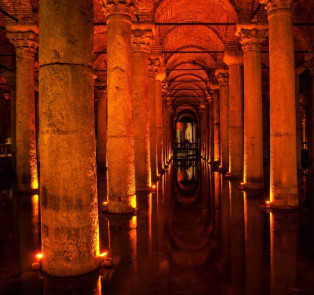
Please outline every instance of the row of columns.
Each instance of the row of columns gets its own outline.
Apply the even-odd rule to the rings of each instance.
[[[260,24],[238,25],[237,34],[240,38],[243,53],[234,51],[224,53],[224,61],[229,67],[229,71],[222,69],[216,69],[216,75],[219,85],[219,120],[217,111],[218,99],[214,96],[214,162],[220,160],[220,171],[225,172],[228,177],[239,178],[243,177],[242,188],[247,189],[260,189],[264,187],[263,154],[262,76],[261,69],[261,46],[269,33],[270,95],[270,198],[272,208],[289,209],[298,207],[297,182],[296,116],[295,85],[294,50],[292,23],[292,1],[288,0],[280,1],[272,1],[262,0],[261,4],[266,4],[269,22],[268,28]],[[244,107],[242,100],[242,82],[244,78]],[[218,155],[218,134],[220,134],[220,140],[219,145],[220,151]],[[242,63],[244,67],[244,77],[242,76]],[[213,96],[217,95],[213,89]]]

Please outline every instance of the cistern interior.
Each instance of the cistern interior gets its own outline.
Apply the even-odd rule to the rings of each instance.
[[[268,295],[314,294],[314,106],[313,101],[314,47],[314,0],[0,0],[0,294],[9,295],[18,294],[171,295]]]

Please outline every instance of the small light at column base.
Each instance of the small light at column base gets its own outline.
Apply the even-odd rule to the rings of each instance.
[[[108,252],[104,252],[99,255],[101,257],[106,257],[108,254]]]
[[[152,185],[151,187],[154,191],[156,189],[156,185]]]
[[[40,253],[36,254],[37,261],[38,260],[42,260],[43,256],[43,254],[41,253]]]

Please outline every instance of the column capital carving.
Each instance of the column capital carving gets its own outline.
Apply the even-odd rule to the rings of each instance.
[[[276,10],[284,9],[287,10],[292,10],[293,4],[293,0],[259,0],[260,4],[265,5],[265,7],[268,13],[270,13]]]
[[[136,8],[137,0],[99,0],[100,4],[103,5],[102,10],[106,16],[107,17],[111,15],[117,15],[121,14],[133,17]]]
[[[215,75],[217,80],[219,84],[219,87],[224,87],[228,86],[229,82],[229,75],[228,70],[222,69],[218,69],[215,71]]]
[[[243,64],[243,53],[241,51],[237,50],[227,50],[229,51],[225,51],[223,60],[225,64],[229,65],[227,66],[235,65],[239,65]]]
[[[31,31],[22,32],[8,31],[7,33],[7,37],[14,46],[15,46],[17,59],[20,58],[25,55],[29,55],[29,56],[33,57],[35,53],[38,46],[38,36],[35,32]]]
[[[150,30],[135,30],[133,31],[132,32],[132,52],[137,52],[137,51],[149,53],[151,49],[151,44],[153,36],[152,31]]]
[[[263,24],[238,24],[237,26],[237,30],[236,35],[240,36],[240,42],[242,46],[242,50],[245,52],[250,51],[260,51],[262,43],[265,41],[268,34],[268,26]]]

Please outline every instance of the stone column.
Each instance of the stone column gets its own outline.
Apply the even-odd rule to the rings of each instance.
[[[151,169],[152,181],[156,181],[158,177],[157,168],[157,151],[156,130],[156,111],[155,104],[156,106],[155,93],[155,78],[156,74],[155,67],[155,60],[153,59],[149,59],[148,83],[148,103],[149,123],[150,145],[150,159]]]
[[[208,97],[209,105],[209,144],[209,161],[212,165],[214,162],[214,106],[213,97],[212,95]]]
[[[227,174],[228,177],[233,178],[241,178],[243,171],[243,152],[244,154],[243,145],[243,77],[242,67],[243,61],[243,57],[242,53],[236,51],[232,52],[225,52],[224,58],[224,62],[229,66],[229,171]]]
[[[36,148],[36,135],[35,112],[35,100],[34,77],[34,57],[37,46],[38,46],[37,39],[38,28],[34,26],[22,26],[17,29],[17,32],[14,27],[7,26],[7,36],[11,43],[15,44],[16,52],[16,122],[15,126],[16,130],[16,161],[17,189],[18,191],[27,192],[38,189],[37,153]]]
[[[263,138],[262,93],[261,55],[261,45],[265,40],[268,31],[262,26],[259,27],[250,25],[240,25],[238,28],[238,33],[240,36],[240,41],[244,54],[244,163],[243,180],[242,187],[248,189],[260,189],[264,187],[263,174]]]
[[[148,54],[150,50],[150,45],[152,38],[152,34],[151,30],[141,30],[140,29],[132,31],[132,75],[133,97],[133,111],[134,133],[135,163],[136,189],[138,191],[148,191],[151,186],[150,152],[150,144],[148,102]],[[136,22],[137,27],[141,25]]]
[[[206,157],[206,147],[207,141],[206,143],[207,121],[207,106],[205,103],[201,103],[199,107],[199,114],[200,120],[199,118],[200,124],[200,142],[201,150],[200,150],[202,158],[205,159]]]
[[[107,165],[107,91],[106,86],[103,86],[95,88],[95,99],[97,99],[97,133],[96,140],[97,144],[96,148],[97,152],[97,167],[99,171],[106,171]]]
[[[229,91],[228,70],[217,69],[215,74],[219,83],[219,95],[220,117],[220,168],[219,166],[220,171],[224,173],[228,172],[229,164]]]
[[[163,134],[164,130],[163,126],[164,122],[163,123],[162,108],[162,81],[165,79],[166,73],[164,66],[159,66],[158,71],[156,77],[155,86],[155,90],[156,122],[156,129],[157,151],[157,158],[158,174],[160,175],[164,172],[163,161],[164,163],[163,156]]]
[[[7,71],[2,73],[9,87],[11,94],[11,142],[12,162],[12,167],[13,171],[16,171],[16,72],[12,71]]]
[[[272,207],[283,209],[289,209],[298,207],[297,167],[296,154],[296,125],[295,92],[294,47],[292,17],[293,0],[263,0],[259,3],[265,3],[267,7],[269,24],[269,50],[270,84],[270,139],[271,143],[270,148],[270,192]]]
[[[93,0],[41,0],[40,7],[40,33],[39,60],[40,66],[39,101],[40,127],[39,131],[40,139],[40,183],[41,231],[43,258],[42,265],[43,271],[52,276],[75,276],[94,271],[99,265],[99,241],[97,187],[96,168],[96,151],[94,109],[93,52]]]
[[[132,78],[131,37],[131,25],[133,10],[133,1],[124,1],[104,1],[104,8],[107,18],[107,80],[108,102],[107,152],[109,180],[108,199],[108,211],[114,213],[126,213],[133,212],[136,206],[135,185],[134,137],[133,124],[133,115]]]
[[[213,92],[213,102],[214,122],[214,163],[219,163],[220,161],[220,117],[219,108],[219,93],[218,89],[214,89]]]

